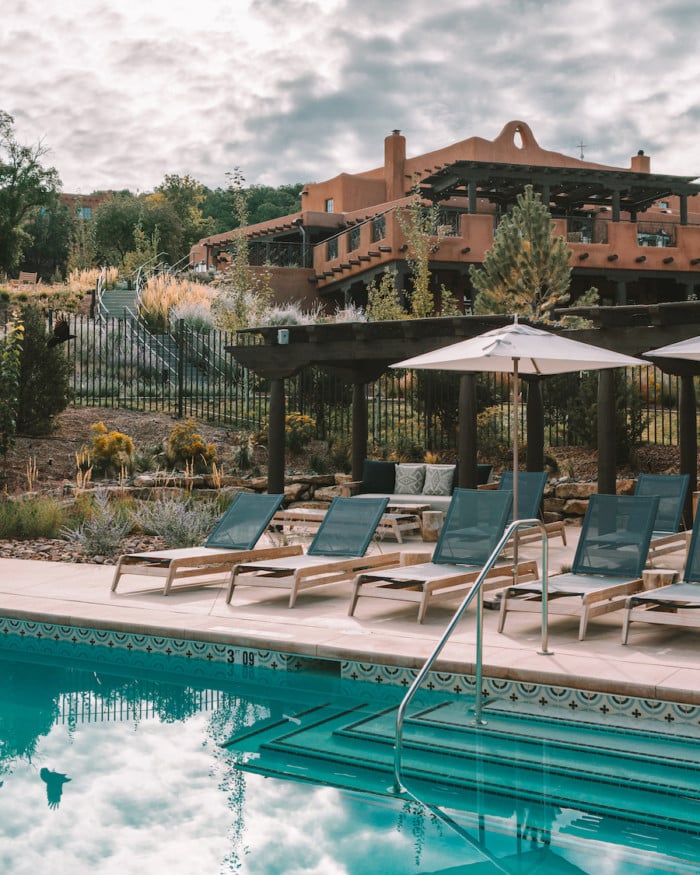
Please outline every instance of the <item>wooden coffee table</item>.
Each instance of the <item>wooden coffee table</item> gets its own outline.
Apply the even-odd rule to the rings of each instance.
[[[281,528],[285,532],[295,531],[306,534],[314,534],[320,526],[326,514],[326,510],[319,508],[302,508],[277,511],[269,524],[272,528]],[[390,535],[396,539],[398,543],[403,543],[403,536],[410,532],[422,532],[420,513],[408,511],[398,504],[396,513],[385,513],[381,518],[376,531],[383,536]]]
[[[408,514],[421,516],[423,512],[431,510],[431,505],[424,503],[406,503],[394,502],[396,503],[389,502],[385,511],[390,514]]]

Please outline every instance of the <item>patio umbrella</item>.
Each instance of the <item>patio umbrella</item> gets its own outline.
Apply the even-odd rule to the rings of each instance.
[[[518,430],[519,415],[518,404],[520,374],[549,375],[571,372],[619,367],[649,365],[645,361],[590,344],[579,342],[558,334],[520,323],[515,316],[514,323],[412,358],[393,364],[394,368],[449,370],[464,372],[505,372],[513,374],[513,496],[514,518],[517,518],[518,497],[517,474],[519,465],[518,452],[519,439]]]
[[[697,336],[645,352],[644,355],[651,357],[664,357],[700,361],[700,336]]]

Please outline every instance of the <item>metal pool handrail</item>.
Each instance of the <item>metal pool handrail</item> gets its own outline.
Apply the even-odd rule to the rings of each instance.
[[[398,708],[396,719],[394,754],[394,792],[401,793],[405,790],[400,778],[401,765],[403,725],[407,708],[447,642],[455,627],[476,594],[480,595],[477,602],[476,665],[475,680],[476,689],[475,714],[475,722],[478,726],[483,722],[481,718],[483,703],[482,678],[483,620],[483,599],[482,584],[488,573],[493,567],[500,554],[514,533],[521,528],[538,526],[542,535],[542,600],[541,655],[552,655],[548,648],[547,602],[548,552],[548,540],[544,523],[540,519],[514,520],[506,529],[476,580],[455,613],[436,646],[409,688]]]

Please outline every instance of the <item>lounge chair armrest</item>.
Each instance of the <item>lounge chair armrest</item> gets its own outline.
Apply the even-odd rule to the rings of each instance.
[[[342,497],[351,497],[354,495],[358,494],[359,490],[362,485],[362,481],[349,481],[341,484],[341,493],[340,493]]]

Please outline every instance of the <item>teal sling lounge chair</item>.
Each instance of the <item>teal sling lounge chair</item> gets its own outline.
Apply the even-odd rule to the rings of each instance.
[[[638,477],[634,495],[659,496],[659,506],[651,538],[649,558],[652,563],[657,556],[688,548],[688,535],[681,527],[682,514],[689,487],[689,474],[672,475],[664,474],[649,474],[641,473]]]
[[[659,503],[658,497],[607,495],[592,494],[590,498],[571,571],[547,578],[548,614],[580,615],[579,640],[584,640],[589,618],[624,608],[624,598],[642,588],[642,571],[646,562],[653,526]],[[540,617],[542,612],[542,581],[509,586],[502,592],[498,632],[503,631],[507,613],[515,611],[535,613]]]
[[[627,644],[630,622],[637,621],[652,624],[693,627],[700,626],[700,548],[700,522],[696,522],[693,529],[682,580],[654,589],[631,595],[625,600],[622,633],[622,644]]]
[[[418,603],[418,622],[422,624],[430,599],[438,597],[453,596],[470,587],[479,575],[502,535],[511,515],[513,494],[502,490],[474,490],[455,488],[454,493],[431,561],[379,571],[361,572],[355,579],[349,613],[353,615],[359,599],[365,597]],[[482,586],[485,591],[503,587],[513,582],[516,571],[511,562],[492,568]],[[538,575],[536,561],[518,563],[516,579]]]
[[[294,545],[294,554],[286,557],[239,563],[232,571],[226,602],[230,604],[235,588],[242,586],[255,586],[259,588],[281,588],[289,591],[289,607],[294,608],[298,594],[302,590],[350,580],[362,569],[400,564],[400,553],[365,555],[388,503],[388,498],[368,498],[360,502],[348,497],[335,497],[305,554],[300,545]]]
[[[233,566],[240,560],[285,555],[293,551],[291,547],[271,547],[254,549],[283,500],[284,495],[270,494],[238,493],[202,547],[170,549],[123,555],[119,559],[111,585],[111,591],[116,592],[119,581],[125,575],[135,575],[153,578],[164,578],[164,595],[168,595],[174,583],[186,579],[191,585],[202,586],[205,582],[193,583],[193,579],[206,577],[223,572],[229,575]],[[208,579],[206,583],[222,582]]]

